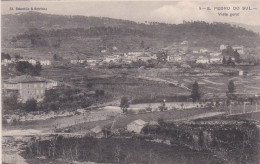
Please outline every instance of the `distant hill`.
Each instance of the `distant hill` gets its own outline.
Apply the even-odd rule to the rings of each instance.
[[[104,48],[110,49],[114,46],[118,47],[120,51],[132,51],[147,48],[161,48],[176,42],[181,42],[185,40],[189,41],[190,46],[205,47],[217,47],[221,44],[242,45],[251,47],[260,45],[260,38],[258,34],[241,27],[232,25],[225,23],[208,23],[200,21],[194,22],[187,22],[183,24],[175,24],[155,23],[151,24],[137,23],[132,21],[99,17],[73,16],[66,16],[46,14],[35,12],[29,12],[10,15],[2,15],[2,39],[4,42],[3,47],[14,47],[27,48],[52,47],[47,50],[52,51],[52,49],[66,51],[71,50],[88,54],[95,54]]]
[[[242,27],[248,30],[250,30],[256,33],[260,33],[260,25],[250,25],[239,23],[230,23],[230,24]]]

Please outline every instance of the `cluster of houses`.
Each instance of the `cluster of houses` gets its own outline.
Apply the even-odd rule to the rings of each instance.
[[[4,59],[1,61],[1,65],[6,66],[13,63],[24,61],[28,62],[33,65],[35,66],[37,63],[38,62],[43,66],[47,66],[51,65],[51,61],[49,60],[42,60],[38,61],[34,59],[21,59],[11,58],[10,60],[8,59]]]
[[[95,58],[97,59],[92,58],[83,60],[84,59],[70,60],[71,65],[72,64],[83,64],[85,63],[89,65],[90,66],[101,65],[105,63],[124,63],[129,64],[140,60],[146,62],[149,60],[155,60],[157,59],[157,55],[150,52],[130,52],[126,53],[116,52],[110,55],[106,55],[101,58]]]
[[[18,97],[20,102],[26,102],[27,100],[34,99],[38,101],[42,101],[44,99],[45,91],[49,89],[51,89],[57,86],[59,86],[58,85],[57,81],[49,80],[51,79],[46,79],[39,77],[35,77],[27,75],[21,75],[23,76],[18,76],[14,78],[10,79],[4,81],[3,84],[2,88],[5,95],[9,95],[10,93],[14,93],[14,92],[19,95]]]
[[[185,63],[189,61],[192,62],[204,64],[222,64],[223,56],[222,51],[228,48],[228,45],[223,45],[225,44],[220,45],[219,49],[217,50],[210,50],[206,48],[202,48],[198,49],[189,47],[189,42],[187,41],[182,41],[184,42],[177,43],[173,43],[172,45],[162,49],[163,52],[166,52],[167,56],[165,60],[169,63]],[[93,59],[94,58],[83,60],[84,59],[71,60],[70,63],[75,64],[88,64],[89,66],[102,65],[105,63],[120,63],[129,64],[133,62],[140,61],[140,60],[146,62],[150,60],[156,60],[158,59],[157,54],[156,52],[150,51],[125,52],[119,52],[117,48],[113,47],[113,54],[109,54],[105,51],[101,53],[105,53],[102,57]],[[235,45],[236,46],[232,46],[232,49],[237,51],[241,55],[245,54],[243,46],[239,46]],[[232,56],[230,56],[234,62],[235,58]],[[226,60],[227,58],[228,60],[229,56],[225,56]]]
[[[196,63],[207,64],[222,64],[222,61],[224,57],[222,53],[223,50],[227,49],[227,45],[220,45],[220,47],[219,51],[212,51],[205,49],[201,49],[198,51],[193,51],[193,54],[199,54],[199,56],[196,60]],[[232,46],[232,48],[233,50],[238,52],[241,55],[245,54],[243,46]],[[227,58],[231,57],[232,61],[233,61],[236,59],[232,56],[224,56]]]

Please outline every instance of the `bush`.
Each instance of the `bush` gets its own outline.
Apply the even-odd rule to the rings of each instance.
[[[127,111],[127,114],[132,115],[132,114],[136,114],[137,113],[133,110],[131,109]]]
[[[15,126],[15,125],[19,125],[20,121],[15,119],[12,120],[12,125]]]
[[[34,99],[29,99],[31,100],[27,100],[24,106],[24,110],[28,111],[29,112],[33,111],[37,111],[37,101]]]
[[[166,125],[165,121],[161,118],[157,118],[159,119],[157,121],[160,126],[162,126]]]
[[[53,103],[51,105],[50,103],[49,110],[53,111],[57,111],[59,109],[58,105],[57,105]]]
[[[147,112],[151,112],[152,110],[152,108],[150,106],[145,109]]]
[[[141,114],[142,113],[146,113],[146,110],[144,109],[142,109],[137,112]]]

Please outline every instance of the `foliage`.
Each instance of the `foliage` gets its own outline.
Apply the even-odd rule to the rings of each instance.
[[[163,101],[159,107],[158,107],[160,111],[164,111],[167,110],[166,103],[165,105],[165,100],[163,100]]]
[[[129,106],[129,102],[128,98],[124,96],[124,97],[121,98],[120,106],[124,113],[127,113],[127,109]]]
[[[54,61],[58,60],[62,60],[62,57],[58,56],[60,55],[54,54],[53,56],[53,60],[56,60]]]
[[[159,119],[157,121],[160,126],[165,126],[166,125],[165,121],[161,118],[157,118]]]
[[[1,60],[7,59],[8,60],[12,59],[11,58],[9,54],[7,53],[5,53],[1,52]]]
[[[170,146],[163,144],[144,141],[148,137],[122,138],[103,138],[99,139],[90,137],[81,137],[83,138],[73,137],[69,138],[65,137],[57,137],[49,140],[39,141],[35,141],[25,149],[25,150],[22,154],[29,161],[32,159],[36,159],[40,156],[44,156],[48,159],[46,160],[50,160],[54,163],[71,163],[71,161],[83,162],[102,163],[120,163],[124,164],[129,163],[178,163],[182,160],[181,156],[185,157],[186,161],[192,161],[195,163],[216,163],[217,159],[212,158],[208,159],[210,155],[202,153],[195,153],[195,151],[175,145],[174,146]],[[191,158],[190,154],[194,154]]]
[[[21,55],[17,54],[15,55],[15,59],[22,59],[23,57]]]
[[[226,58],[227,57],[223,56],[222,64],[224,65],[227,64]]]
[[[199,90],[199,86],[197,81],[196,80],[192,86],[191,97],[194,103],[195,102],[200,101],[201,97],[200,91]]]
[[[37,61],[35,66],[34,66],[28,62],[26,61],[20,61],[16,63],[15,67],[17,71],[23,74],[28,74],[33,76],[37,76],[41,74],[40,73],[42,69],[42,67],[40,63],[38,62]]]
[[[160,136],[164,138],[172,141],[172,143],[188,145],[198,150],[209,150],[220,153],[231,161],[235,161],[235,163],[245,163],[246,160],[251,161],[248,163],[258,163],[255,161],[259,161],[258,156],[259,134],[259,130],[254,123],[248,121],[240,120],[225,119],[221,120],[195,121],[188,124],[182,123],[176,126],[172,123],[168,122],[163,122],[162,120],[158,120],[159,125],[148,125],[143,128],[143,134],[149,135]]]
[[[60,108],[65,109],[69,108],[70,109],[85,108],[91,106],[95,100],[93,95],[93,98],[85,96],[84,93],[77,89],[72,89],[74,88],[63,86],[58,87],[60,88],[50,89],[45,91],[45,94],[44,99],[41,105],[43,109],[56,110],[57,110]]]
[[[157,59],[159,63],[165,64],[167,61],[167,52],[163,52],[165,51],[161,52],[158,52],[157,55]]]
[[[235,92],[235,85],[233,80],[230,80],[228,84],[228,93],[232,93],[231,94]]]
[[[49,110],[52,111],[56,111],[60,108],[58,108],[59,104],[55,103],[51,103],[49,107]]]
[[[33,111],[37,111],[38,110],[37,105],[37,101],[34,99],[30,99],[29,101],[28,99],[24,105],[24,107],[23,107],[25,111],[29,112]]]
[[[95,94],[97,97],[101,97],[105,95],[105,94],[104,90],[97,90],[96,89]]]
[[[235,60],[235,62],[240,63],[241,61],[240,55],[237,51],[236,49],[233,53]]]
[[[2,97],[3,101],[3,102],[2,106],[4,111],[11,111],[16,110],[20,108],[21,108],[21,104],[18,102],[18,93],[13,93],[15,94],[11,94],[11,96],[4,96]]]

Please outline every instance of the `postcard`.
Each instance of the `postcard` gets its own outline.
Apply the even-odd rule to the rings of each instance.
[[[260,1],[83,1],[36,0],[38,1],[1,1],[1,114],[2,142],[1,163],[13,164],[57,163],[61,164],[72,163],[95,164],[99,163],[144,164],[260,164],[260,158],[260,14]]]

